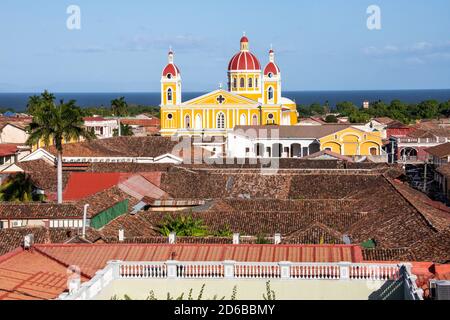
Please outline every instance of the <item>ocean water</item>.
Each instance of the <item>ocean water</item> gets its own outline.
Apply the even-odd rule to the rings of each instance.
[[[407,103],[418,103],[424,100],[431,99],[435,99],[441,102],[450,100],[450,89],[444,89],[440,90],[382,90],[360,91],[284,91],[282,95],[293,100],[298,104],[309,105],[313,103],[325,103],[327,100],[331,106],[335,106],[337,102],[350,101],[359,107],[365,100],[372,101],[382,100],[388,103],[394,99],[398,99]],[[55,93],[58,100],[62,99],[67,100],[75,99],[80,107],[91,107],[110,106],[110,101],[118,97],[124,96],[129,104],[152,106],[158,106],[160,103],[160,92],[138,93]],[[16,111],[21,111],[25,110],[28,99],[28,97],[38,93],[0,93],[0,108],[11,108]],[[183,102],[203,94],[205,92],[185,92],[183,95]]]

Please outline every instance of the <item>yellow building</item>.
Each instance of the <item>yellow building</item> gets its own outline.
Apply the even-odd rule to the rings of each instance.
[[[381,134],[380,132],[369,132],[359,129],[356,127],[348,127],[343,130],[334,133],[323,137],[319,139],[321,147],[321,150],[329,150],[338,154],[349,156],[378,156],[382,154],[382,146],[383,146]]]
[[[269,61],[263,71],[259,61],[255,55],[250,52],[248,38],[244,36],[240,42],[240,51],[232,57],[228,66],[228,90],[220,89],[182,103],[182,82],[180,70],[174,63],[174,53],[170,51],[168,57],[168,64],[162,72],[161,85],[161,132],[162,136],[183,135],[191,136],[195,135],[226,136],[236,125],[293,125],[297,123],[297,117],[296,104],[292,100],[282,97],[281,78],[281,72],[275,61],[275,52],[271,49],[269,53]]]

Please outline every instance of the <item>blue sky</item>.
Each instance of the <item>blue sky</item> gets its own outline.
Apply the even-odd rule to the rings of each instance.
[[[204,91],[216,89],[219,82],[226,83],[226,70],[229,59],[239,50],[239,40],[244,30],[248,34],[251,49],[264,65],[268,60],[267,51],[272,43],[277,54],[276,58],[283,75],[284,90],[337,90],[450,88],[450,0],[330,0],[296,1],[292,0],[226,1],[196,0],[187,1],[101,0],[2,0],[0,4],[0,92],[27,92],[48,89],[55,92],[136,92],[159,91],[160,73],[166,62],[168,49],[171,44],[176,54],[176,62],[182,71],[184,91]],[[367,6],[377,4],[381,8],[382,30],[371,31],[366,27]],[[74,4],[81,8],[81,30],[70,31],[66,27],[67,7]]]

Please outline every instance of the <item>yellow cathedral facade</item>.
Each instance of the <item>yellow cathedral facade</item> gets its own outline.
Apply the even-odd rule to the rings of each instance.
[[[168,63],[163,70],[161,78],[161,135],[166,136],[192,136],[197,135],[224,136],[236,126],[241,125],[293,125],[297,123],[296,103],[290,99],[282,97],[282,83],[281,72],[275,61],[275,52],[271,49],[269,53],[269,60],[263,70],[258,59],[250,50],[248,37],[243,36],[240,41],[240,51],[231,58],[228,67],[228,90],[220,89],[185,102],[182,101],[182,81],[180,69],[174,64],[174,53],[170,50],[168,56]]]

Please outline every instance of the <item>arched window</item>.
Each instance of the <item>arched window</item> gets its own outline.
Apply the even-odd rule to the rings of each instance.
[[[240,117],[240,125],[242,126],[246,126],[247,124],[247,118],[245,114],[242,114]]]
[[[240,80],[240,88],[245,88],[245,80],[246,79],[242,78]]]
[[[257,76],[255,79],[255,87],[258,88],[259,86],[259,79]]]
[[[237,78],[234,78],[233,81],[233,88],[236,89],[237,89]]]
[[[252,120],[252,124],[253,126],[257,126],[258,124],[258,117],[257,115],[253,115]]]
[[[268,101],[272,101],[274,97],[274,91],[272,87],[269,87],[268,92]]]
[[[219,112],[217,115],[217,128],[220,129],[225,129],[225,116],[223,112]]]
[[[171,88],[169,88],[167,92],[167,99],[170,104],[173,100],[173,93]]]
[[[186,115],[185,120],[185,127],[186,129],[190,129],[191,127],[190,116],[188,115]]]
[[[249,78],[248,81],[248,87],[251,88],[253,87],[253,78]]]

